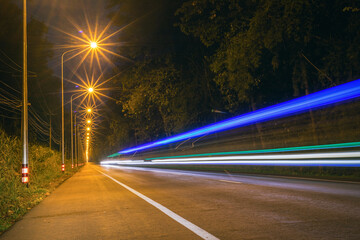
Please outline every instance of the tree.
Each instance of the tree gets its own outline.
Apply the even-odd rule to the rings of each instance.
[[[127,119],[128,122],[111,120],[110,124],[121,132],[120,126],[130,128],[128,139],[133,139],[133,144],[137,144],[166,137],[208,122],[211,117],[211,109],[218,106],[212,106],[220,103],[217,98],[217,92],[215,86],[212,82],[208,65],[203,56],[204,48],[198,40],[186,36],[175,26],[176,18],[173,14],[183,1],[167,1],[161,0],[153,1],[145,0],[140,2],[113,0],[111,7],[120,9],[112,15],[117,26],[124,26],[131,23],[122,33],[121,40],[130,43],[121,49],[122,53],[131,58],[134,62],[124,67],[124,63],[119,61],[117,65],[123,69],[123,73],[113,81],[114,85],[122,89],[113,95],[117,100],[117,116],[122,119]],[[118,140],[120,146],[125,142]]]
[[[360,22],[356,4],[348,5],[343,1],[319,1],[305,0],[293,1],[289,0],[281,1],[264,0],[258,1],[242,1],[228,0],[224,1],[206,0],[192,0],[184,3],[176,13],[180,18],[179,27],[186,34],[198,37],[213,53],[210,59],[210,68],[214,74],[214,80],[220,88],[229,111],[241,111],[242,104],[248,104],[252,110],[271,104],[286,100],[292,97],[306,94],[356,78],[359,74],[359,52],[356,48],[360,42],[358,29]],[[311,110],[310,112],[313,134],[316,139],[316,125]]]
[[[204,45],[214,50],[211,60],[211,69],[215,74],[215,80],[222,90],[230,109],[237,109],[237,102],[251,102],[252,97],[259,98],[256,103],[261,106],[264,102],[284,100],[294,95],[308,94],[313,91],[354,78],[354,67],[358,62],[358,51],[354,51],[355,44],[359,42],[359,33],[355,30],[359,23],[357,11],[349,13],[344,13],[343,9],[347,9],[344,1],[332,1],[328,2],[303,0],[295,1],[276,1],[264,0],[256,2],[252,1],[232,1],[193,0],[185,2],[177,12],[180,17],[180,29],[185,33],[198,37]],[[356,9],[355,5],[349,9]],[[289,94],[291,87],[293,94]]]

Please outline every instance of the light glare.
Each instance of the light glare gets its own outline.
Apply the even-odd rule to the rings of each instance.
[[[91,42],[90,44],[91,48],[95,49],[96,47],[97,49],[97,43],[95,42]]]

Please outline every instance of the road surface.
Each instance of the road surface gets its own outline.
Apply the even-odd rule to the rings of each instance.
[[[360,184],[287,178],[213,173],[190,172],[184,171],[137,168],[111,168],[88,164],[64,183],[9,230],[2,235],[0,239],[137,239],[289,239],[360,239]]]

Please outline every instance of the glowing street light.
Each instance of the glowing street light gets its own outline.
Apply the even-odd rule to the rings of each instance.
[[[90,127],[87,127],[87,131],[90,131]]]
[[[89,120],[88,118],[87,123],[90,124],[91,122],[90,118]]]
[[[87,110],[88,113],[91,113],[92,111],[91,107],[90,109],[89,107]]]
[[[95,42],[90,42],[90,47],[94,49],[97,48],[97,43]]]
[[[88,90],[89,93],[91,93],[95,90],[94,89],[93,87],[89,87]]]

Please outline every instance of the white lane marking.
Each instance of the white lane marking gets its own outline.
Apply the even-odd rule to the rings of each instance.
[[[149,198],[137,191],[120,182],[112,177],[98,170],[97,171],[101,173],[120,185],[136,195],[155,207],[167,215],[171,218],[187,228],[196,234],[203,239],[212,240],[219,240],[219,239],[211,234],[192,223],[173,212],[162,205]]]
[[[222,182],[232,183],[241,184],[242,182],[233,181],[223,180],[218,180]]]

